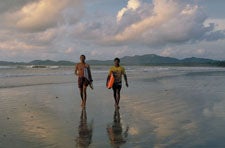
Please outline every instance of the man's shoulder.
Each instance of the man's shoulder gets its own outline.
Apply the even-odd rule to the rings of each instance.
[[[109,69],[113,71],[114,70],[124,70],[126,69],[122,66],[116,67],[117,66],[113,66]]]
[[[120,66],[118,67],[122,70],[126,69],[122,66]]]
[[[88,67],[91,66],[87,63],[83,64],[85,63],[77,63],[76,66],[83,66],[81,67],[86,66],[84,67]]]
[[[76,63],[76,66],[80,66],[82,64],[80,63]]]
[[[110,69],[111,70],[115,70],[117,68],[115,66],[111,66]]]

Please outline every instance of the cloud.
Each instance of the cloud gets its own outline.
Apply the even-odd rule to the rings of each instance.
[[[24,51],[34,49],[35,47],[35,46],[27,44],[23,42],[15,40],[11,41],[0,43],[0,49],[14,50],[19,49],[23,49]]]
[[[196,4],[189,4],[182,1],[172,0],[153,0],[152,4],[145,3],[137,1],[132,1],[132,6],[129,0],[127,6],[120,10],[117,15],[117,21],[122,22],[126,19],[126,22],[130,22],[130,24],[126,23],[118,25],[117,32],[112,36],[104,37],[104,42],[108,43],[119,44],[144,44],[148,46],[163,46],[167,44],[179,44],[190,42],[196,42],[204,40],[213,41],[221,39],[224,39],[224,31],[215,31],[215,23],[205,24],[207,17],[203,11],[201,7]],[[130,17],[131,15],[135,18]],[[137,7],[130,7],[135,6]]]
[[[39,1],[34,1],[23,6],[22,8],[15,12],[9,12],[5,14],[6,19],[11,25],[16,27],[16,28],[28,31],[42,31],[52,27],[54,27],[58,25],[62,22],[66,23],[71,22],[78,20],[81,14],[81,0],[64,0],[59,2],[56,0],[37,0]]]
[[[169,4],[165,2],[167,1],[162,1],[160,0],[160,2],[158,1],[153,1],[155,2],[153,10],[153,13],[150,13],[149,16],[146,17],[139,21],[129,25],[130,26],[127,26],[123,32],[118,33],[115,37],[116,40],[118,41],[122,41],[131,40],[135,38],[140,37],[144,32],[148,30],[152,30],[161,24],[165,21],[166,21],[178,10],[176,10],[177,8],[174,3],[175,2],[170,1],[171,3]]]
[[[209,24],[213,22],[215,25],[215,30],[225,30],[225,19],[210,19],[212,18],[208,19],[205,21],[205,25]]]
[[[73,53],[74,49],[70,47],[71,48],[69,48],[64,52],[67,54],[69,54]]]
[[[116,56],[120,57],[128,55],[151,53],[171,56],[179,58],[187,57],[191,56],[208,57],[216,59],[224,59],[224,53],[225,23],[224,19],[208,18],[203,7],[199,5],[195,0],[186,1],[178,0],[127,0],[127,3],[121,2],[116,2],[113,0],[106,2],[99,0],[90,0],[86,1],[78,0],[65,0],[61,2],[54,0],[9,0],[5,1],[1,0],[0,3],[0,34],[0,59],[10,60],[25,59],[30,60],[38,58],[63,59],[74,60],[74,55],[84,54],[93,59],[112,59]]]
[[[95,20],[76,23],[68,33],[73,40],[86,45],[89,46],[95,45],[93,52],[93,56],[100,56],[95,52],[100,52],[108,55],[110,52],[106,50],[113,50],[112,54],[116,56],[124,56],[129,53],[129,51],[135,52],[135,54],[143,54],[143,52],[147,53],[151,52],[152,53],[177,57],[185,57],[182,55],[193,56],[198,56],[203,57],[203,55],[209,56],[204,47],[193,48],[191,45],[201,42],[214,41],[220,40],[224,38],[224,31],[219,29],[216,30],[216,25],[213,21],[206,21],[207,17],[201,7],[196,4],[186,3],[182,1],[172,0],[156,0],[151,3],[145,3],[142,1],[135,1],[129,0],[126,6],[118,11],[116,16],[112,17],[108,16],[104,16]],[[188,48],[182,48],[186,44],[190,45]],[[125,48],[127,50],[120,50]]]
[[[140,7],[140,3],[139,0],[129,0],[127,6],[123,8],[118,12],[117,17],[117,22],[120,22],[124,14],[129,10],[135,11],[136,9]]]
[[[0,28],[0,35],[1,33],[0,40],[0,59],[5,60],[13,60],[18,61],[31,60],[39,58],[46,57],[52,55],[52,53],[57,53],[58,48],[54,47],[55,41],[58,35],[58,30],[56,29],[49,29],[43,32],[33,33],[23,33],[10,30],[1,30]]]
[[[42,46],[31,44],[23,40],[15,39],[13,40],[9,40],[1,41],[0,44],[0,57],[2,60],[19,61],[24,61],[30,59],[28,60],[36,59],[37,57],[41,57],[38,55],[42,54],[47,51],[44,46]]]
[[[15,0],[17,1],[13,0],[0,0],[0,13],[4,13],[8,11],[14,11],[28,3],[30,3],[35,1],[37,0]]]
[[[161,49],[153,50],[159,55],[166,56],[180,58],[195,57],[204,58],[208,58],[218,60],[224,60],[225,51],[224,48],[225,44],[224,40],[219,40],[211,42],[204,40],[205,41],[198,42],[194,44],[178,44],[171,46],[167,46],[159,48]]]

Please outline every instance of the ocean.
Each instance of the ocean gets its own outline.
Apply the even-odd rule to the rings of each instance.
[[[72,147],[96,147],[147,148],[152,147],[156,148],[167,147],[171,148],[178,147],[204,147],[208,148],[217,147],[225,147],[225,131],[224,127],[225,123],[225,69],[212,67],[188,67],[132,66],[125,66],[129,84],[128,88],[123,84],[121,92],[120,110],[115,110],[113,96],[111,89],[107,89],[105,85],[108,72],[110,66],[91,66],[93,78],[94,91],[89,88],[87,91],[88,95],[87,106],[84,110],[80,106],[80,98],[73,66],[53,66],[38,68],[33,68],[30,66],[0,66],[0,73],[0,148],[45,147],[49,148]]]

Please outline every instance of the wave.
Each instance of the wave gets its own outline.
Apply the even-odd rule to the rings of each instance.
[[[0,72],[0,78],[4,78],[17,77],[27,77],[42,76],[62,76],[69,75],[73,75],[73,72],[64,72],[62,73],[29,73],[15,74],[10,73],[2,74]]]
[[[1,86],[0,84],[0,89],[6,88],[10,88],[23,87],[31,86],[46,85],[61,84],[70,84],[71,83],[71,84],[75,82],[51,82],[52,83],[46,82],[46,83],[42,83],[28,84],[21,84],[15,85],[17,84],[13,85],[9,85]]]
[[[18,67],[16,66],[0,66],[0,69],[16,69]]]
[[[60,66],[54,65],[50,66],[46,65],[18,65],[12,66],[14,65],[10,66],[11,65],[7,66],[0,66],[0,69],[23,69],[38,68],[53,69],[58,69],[62,67]]]
[[[57,65],[53,66],[39,65],[29,65],[27,66],[23,66],[26,68],[43,68],[56,69],[60,68],[60,66],[55,66]]]

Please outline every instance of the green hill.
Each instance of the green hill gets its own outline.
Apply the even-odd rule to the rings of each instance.
[[[160,66],[218,66],[225,67],[225,61],[218,61],[209,59],[199,58],[194,57],[182,59],[175,59],[177,58],[159,56],[154,54],[147,54],[145,55],[126,56],[121,58],[120,57],[122,65],[141,65]],[[0,61],[0,65],[5,65],[3,66],[12,65],[54,65],[61,66],[59,65],[67,66],[71,66],[75,64],[75,62],[67,61],[61,61],[43,60],[35,60],[27,63],[19,62],[12,62]],[[87,64],[88,63],[91,65],[113,65],[113,59],[111,60],[87,60]]]
[[[196,58],[194,57],[182,59],[180,60],[175,58],[159,56],[154,54],[148,54],[144,55],[140,55],[130,56],[126,56],[121,58],[121,63],[124,65],[141,65],[160,66],[223,66],[224,64],[225,63],[221,61],[211,60],[212,59]],[[113,64],[113,60],[102,61],[98,60],[91,60],[86,62],[90,63],[88,64],[95,65],[111,65]]]

